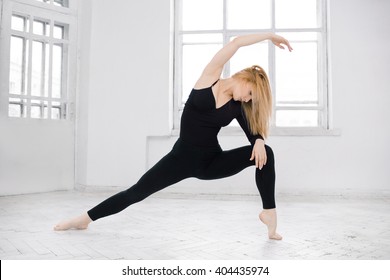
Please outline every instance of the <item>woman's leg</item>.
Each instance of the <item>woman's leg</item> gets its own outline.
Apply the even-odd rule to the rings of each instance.
[[[247,167],[255,165],[254,160],[250,161],[252,150],[252,146],[246,146],[235,149],[221,152],[213,160],[201,173],[198,178],[206,180],[224,178],[237,174]],[[262,199],[263,207],[265,209],[271,209],[275,208],[275,178],[274,157],[272,149],[266,144],[267,163],[261,170],[256,168],[256,184]]]
[[[104,217],[120,212],[129,206],[144,199],[152,194],[186,178],[190,177],[192,167],[176,157],[170,152],[140,178],[140,179],[135,185],[124,191],[118,193],[110,197],[93,208],[86,213],[76,218],[58,224],[54,229],[57,230],[66,230],[71,228],[80,229],[86,229],[89,223],[98,219]]]
[[[93,221],[103,217],[117,213],[123,210],[132,204],[139,202],[152,194],[161,190],[190,176],[191,169],[186,164],[179,160],[171,153],[170,153],[164,157],[142,176],[138,182],[130,188],[119,193],[109,198],[87,212]]]
[[[264,210],[259,215],[260,220],[267,225],[270,239],[281,239],[281,236],[276,233],[276,227],[277,223],[275,197],[275,178],[274,155],[272,149],[266,144],[267,161],[266,165],[264,165],[262,169],[256,169],[256,184],[262,200]],[[255,165],[255,162],[249,160],[252,152],[252,146],[246,146],[222,152],[214,158],[212,162],[201,173],[198,178],[207,180],[223,178],[234,175],[238,173],[247,167]]]

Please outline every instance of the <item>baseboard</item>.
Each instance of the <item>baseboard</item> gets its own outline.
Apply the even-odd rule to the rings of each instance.
[[[379,199],[390,200],[390,190],[382,189],[378,189],[369,191],[349,188],[348,188],[338,190],[316,191],[304,189],[300,189],[292,191],[287,191],[277,190],[276,195],[278,199],[292,198],[294,201],[302,199],[307,200],[309,199],[314,201],[320,199],[335,198],[344,199],[342,198],[355,199]],[[180,191],[179,187],[174,189],[166,189],[154,194],[153,197],[164,198],[187,199],[203,199],[244,200],[259,200],[259,195],[257,192],[253,193],[223,193],[219,188],[219,191],[214,191],[217,189],[210,189],[206,192],[205,189],[185,189],[185,191]],[[114,193],[122,191],[126,189],[126,187],[112,186],[87,186],[78,184],[75,188],[76,191],[83,192],[103,192]]]

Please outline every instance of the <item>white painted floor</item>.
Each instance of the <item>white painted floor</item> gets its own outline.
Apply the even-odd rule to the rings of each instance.
[[[277,203],[278,207],[279,231],[285,238],[281,241],[268,240],[265,227],[258,221],[258,214],[261,209],[259,197],[253,196],[242,197],[234,196],[201,196],[189,198],[188,195],[156,194],[142,202],[128,208],[119,214],[99,220],[91,224],[88,230],[78,231],[55,232],[51,228],[60,220],[80,214],[114,193],[109,191],[89,192],[70,191],[28,195],[0,197],[0,259],[7,260],[20,259],[24,260],[45,259],[127,259],[131,260],[168,259],[172,260],[179,259],[223,260],[232,259],[268,259],[272,260],[299,259],[309,260],[314,259],[350,260],[363,259],[367,260],[390,259],[390,197],[377,198],[315,197],[279,196]]]

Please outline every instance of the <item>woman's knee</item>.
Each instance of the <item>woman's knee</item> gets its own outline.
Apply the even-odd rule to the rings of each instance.
[[[124,191],[123,192],[124,195],[127,202],[132,204],[135,203],[139,202],[145,199],[149,194],[143,190],[136,184],[137,185],[135,185]]]

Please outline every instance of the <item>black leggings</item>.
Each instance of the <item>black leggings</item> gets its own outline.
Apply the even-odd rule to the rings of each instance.
[[[112,196],[88,211],[90,218],[95,221],[100,218],[120,212],[132,204],[141,201],[152,194],[165,188],[186,178],[193,177],[205,180],[209,180],[222,178],[234,175],[246,168],[255,165],[254,160],[250,161],[252,150],[250,145],[227,151],[222,151],[221,147],[204,148],[197,147],[186,143],[179,139],[175,144],[172,150],[142,176],[136,184],[128,189]],[[267,161],[266,165],[261,169],[256,168],[256,181],[257,187],[260,193],[264,209],[270,209],[275,208],[275,178],[274,157],[272,149],[266,145]]]

